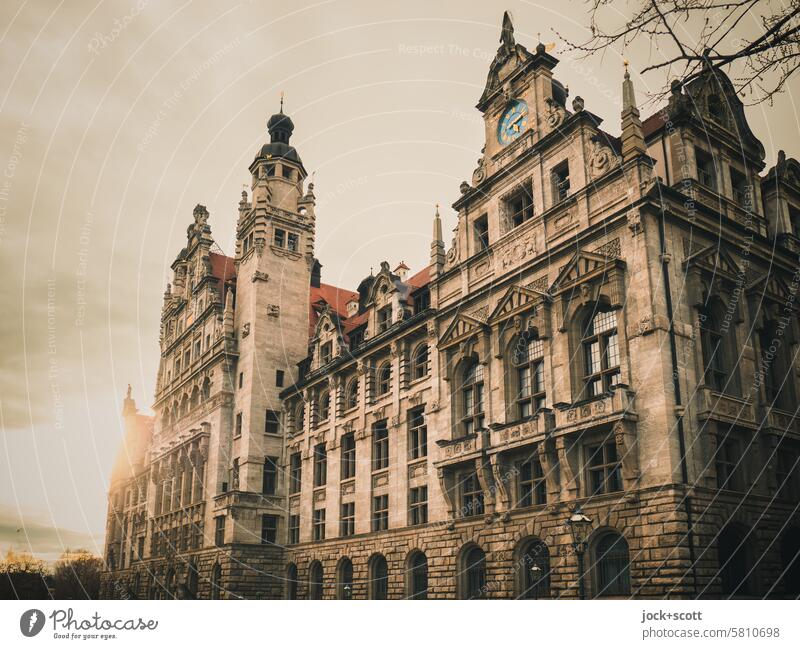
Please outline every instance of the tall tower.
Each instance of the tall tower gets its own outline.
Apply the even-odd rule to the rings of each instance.
[[[280,391],[296,379],[297,364],[307,355],[310,277],[314,261],[314,199],[311,183],[304,194],[304,184],[307,174],[299,155],[290,142],[294,125],[281,106],[280,112],[271,116],[267,124],[270,141],[261,148],[249,168],[252,176],[250,202],[245,191],[239,204],[236,252],[237,288],[234,312],[234,329],[239,355],[234,382],[234,418],[228,493],[234,494],[226,505],[226,543],[261,545],[263,530],[275,529],[277,534],[283,534],[285,505],[279,471],[274,488],[264,474],[281,463],[283,442],[280,424]],[[264,560],[269,561],[268,550]]]

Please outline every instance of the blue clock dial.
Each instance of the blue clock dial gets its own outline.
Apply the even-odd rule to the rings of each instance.
[[[524,133],[528,125],[528,107],[525,101],[519,100],[513,100],[506,109],[499,122],[498,129],[498,140],[500,144],[506,145],[514,141]]]

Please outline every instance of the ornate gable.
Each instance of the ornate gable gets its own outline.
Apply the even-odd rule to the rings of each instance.
[[[486,330],[486,325],[476,318],[462,313],[457,315],[445,331],[439,341],[438,346],[442,350],[464,342],[475,334],[482,332]]]
[[[600,254],[579,250],[566,265],[562,267],[557,278],[551,286],[548,293],[555,296],[584,283],[600,280],[617,269],[624,270],[625,265],[623,261]]]
[[[535,316],[542,304],[549,304],[552,300],[548,293],[525,287],[515,285],[510,287],[489,316],[488,321],[490,325],[502,322],[529,311],[533,311]]]
[[[732,281],[736,281],[741,275],[741,270],[738,264],[730,253],[723,246],[712,244],[688,256],[684,262],[684,269],[688,270],[695,268],[713,275],[718,275],[725,279]]]

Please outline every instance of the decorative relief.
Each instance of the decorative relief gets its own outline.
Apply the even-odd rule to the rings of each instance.
[[[375,488],[386,486],[389,484],[389,477],[388,473],[383,473],[373,476],[372,486]]]
[[[280,306],[275,304],[268,304],[266,310],[268,316],[273,317],[279,317],[280,313]]]
[[[242,338],[246,338],[250,333],[250,323],[246,323],[243,325],[242,332]]]
[[[293,509],[299,508],[300,504],[300,497],[299,495],[297,496],[293,496],[289,498],[289,506],[292,510]]]
[[[460,441],[445,447],[445,456],[448,458],[456,457],[463,454],[467,454],[477,450],[477,444],[475,439]]]
[[[485,159],[483,156],[477,160],[477,167],[474,171],[472,177],[472,181],[473,185],[477,185],[485,179],[486,175]]]
[[[606,258],[615,259],[620,258],[621,254],[621,244],[619,238],[615,238],[602,245],[595,249],[595,253],[604,255]]]
[[[501,430],[497,432],[497,438],[500,444],[509,444],[524,438],[534,436],[539,433],[539,428],[535,422],[528,421],[516,426]]]
[[[566,212],[556,217],[553,221],[553,229],[557,232],[564,229],[573,224],[573,220],[571,212]]]
[[[267,282],[269,279],[269,275],[266,273],[261,271],[255,270],[250,278],[252,282],[262,281]]]
[[[408,470],[408,478],[411,479],[416,478],[423,477],[427,475],[427,463],[425,462],[415,464],[413,465],[409,465]]]
[[[475,318],[482,321],[482,322],[486,322],[489,315],[489,305],[485,305],[469,314],[470,316]]]
[[[326,490],[324,489],[319,489],[314,492],[314,494],[313,499],[315,503],[324,502],[326,497]]]
[[[341,495],[347,495],[355,493],[355,480],[350,481],[341,483]]]
[[[531,234],[516,241],[500,252],[499,255],[502,269],[505,269],[529,257],[533,257],[537,254],[534,236]]]

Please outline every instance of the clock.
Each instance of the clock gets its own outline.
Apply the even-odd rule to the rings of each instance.
[[[528,114],[528,107],[525,101],[519,100],[513,100],[507,107],[503,113],[499,121],[497,137],[500,144],[505,145],[509,144],[521,136],[527,128]]]

